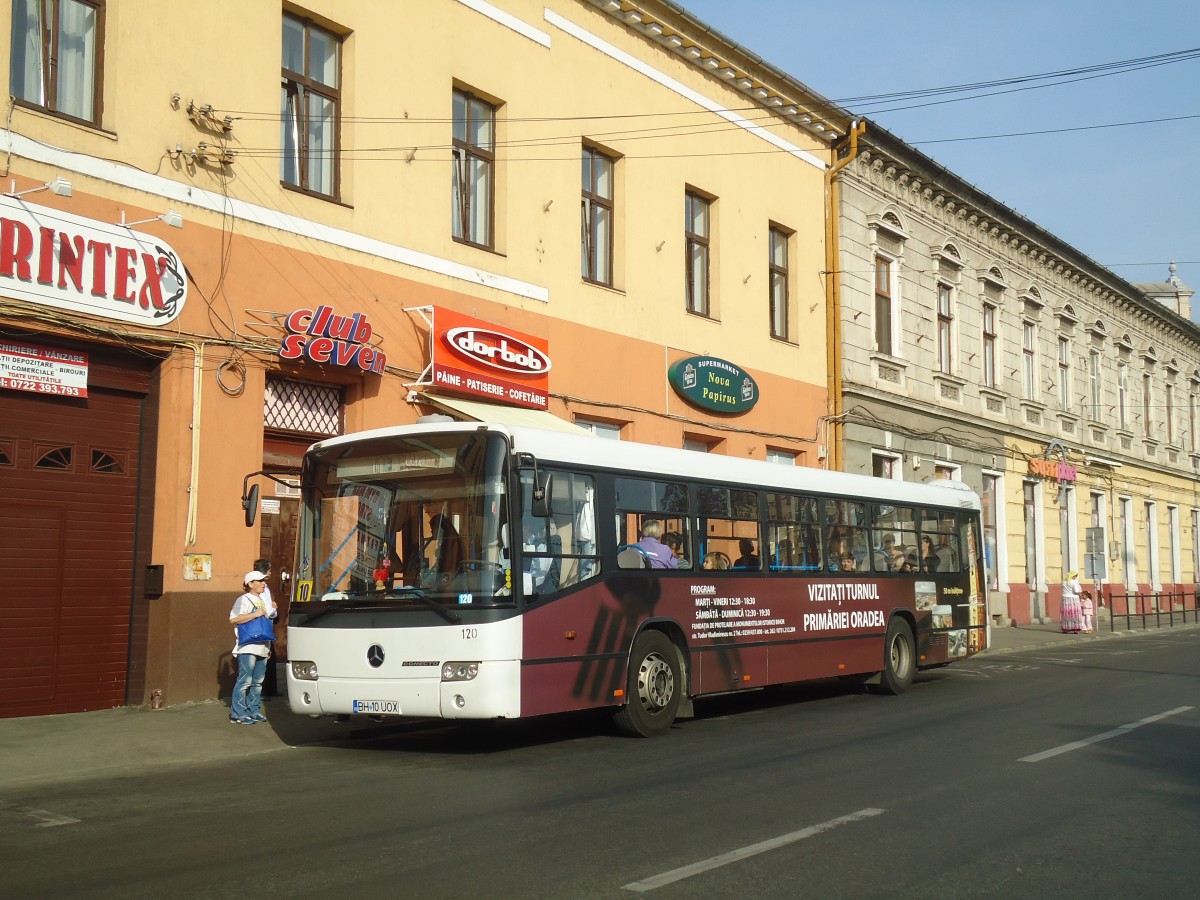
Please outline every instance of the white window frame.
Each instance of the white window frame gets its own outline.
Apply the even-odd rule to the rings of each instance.
[[[1179,509],[1177,505],[1171,504],[1167,506],[1168,524],[1170,580],[1173,589],[1181,582],[1182,576],[1181,555],[1180,522]]]
[[[995,555],[996,553],[995,565],[997,581],[997,592],[1009,592],[1008,565],[1007,517],[1005,473],[1001,471],[984,469],[982,474],[995,479],[995,500],[994,504],[996,536]]]
[[[575,425],[590,432],[595,436],[603,439],[622,440],[622,425],[578,416],[574,420]]]
[[[873,477],[876,468],[875,463],[877,459],[888,460],[891,464],[892,475],[890,480],[903,480],[903,456],[895,452],[873,448],[871,451],[871,473]]]
[[[1037,360],[1037,324],[1028,320],[1022,320],[1022,398],[1029,401],[1037,401],[1038,397]]]
[[[778,465],[793,466],[797,465],[798,455],[796,452],[767,447],[766,450],[766,462]]]
[[[1120,520],[1119,525],[1121,532],[1121,556],[1124,585],[1128,591],[1136,590],[1137,580],[1136,549],[1134,543],[1135,525],[1133,513],[1132,496],[1118,496],[1118,504]]]
[[[1158,526],[1158,509],[1157,502],[1152,500],[1146,500],[1144,509],[1146,516],[1146,530],[1148,549],[1148,573],[1151,589],[1155,591],[1161,591],[1161,583]]]
[[[1068,337],[1060,335],[1058,343],[1059,395],[1059,401],[1061,408],[1065,411],[1070,411],[1073,401],[1071,379],[1071,343]]]
[[[891,254],[876,250],[874,254],[872,274],[872,317],[874,328],[871,342],[876,351],[891,356],[899,356],[899,318],[898,314],[900,285],[899,274],[900,260]],[[879,347],[878,298],[876,290],[878,282],[878,269],[879,261],[887,262],[888,266],[888,315],[890,346],[886,348]]]

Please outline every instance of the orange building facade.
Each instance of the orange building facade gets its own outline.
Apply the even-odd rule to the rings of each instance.
[[[43,4],[18,2],[0,10],[12,53],[0,240],[0,717],[219,698],[233,681],[228,610],[257,558],[272,559],[271,589],[286,618],[298,497],[292,472],[308,444],[328,435],[413,422],[428,414],[589,430],[597,435],[796,465],[822,465],[830,376],[826,347],[826,175],[850,125],[843,112],[668,2],[460,1],[422,5],[325,0],[302,7],[216,0],[200,10],[138,0],[53,0],[54,21],[42,21]],[[254,528],[245,527],[242,497],[252,483],[261,489]]]

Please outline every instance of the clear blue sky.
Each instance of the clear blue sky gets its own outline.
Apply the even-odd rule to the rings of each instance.
[[[971,183],[1130,282],[1166,281],[1170,259],[1178,261],[1178,275],[1193,289],[1200,291],[1200,58],[1066,84],[893,112],[877,101],[854,101],[850,98],[1019,77],[1200,48],[1200,3],[1195,0],[1011,0],[1005,3],[861,0],[855,4],[786,0],[678,0],[697,17],[829,99],[875,121]],[[1028,136],[935,143],[952,139],[1182,117],[1179,121]],[[1200,292],[1193,300],[1193,319],[1200,321]]]

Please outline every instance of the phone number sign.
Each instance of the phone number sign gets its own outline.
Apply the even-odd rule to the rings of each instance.
[[[67,396],[81,398],[87,398],[88,358],[86,354],[24,344],[0,341],[0,388],[20,390],[48,395]]]

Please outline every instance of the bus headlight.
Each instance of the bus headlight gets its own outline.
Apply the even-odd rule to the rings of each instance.
[[[479,662],[445,662],[442,667],[442,681],[447,682],[472,680],[478,675]]]
[[[294,660],[290,662],[292,676],[297,680],[316,681],[318,678],[317,666],[315,662],[309,661],[296,661]]]

